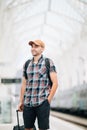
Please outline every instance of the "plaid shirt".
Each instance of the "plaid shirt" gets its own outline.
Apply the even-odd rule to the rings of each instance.
[[[33,63],[33,58],[30,62],[27,68],[27,75],[28,77],[26,85],[26,89],[24,97],[24,105],[31,107],[33,106],[37,106],[41,104],[46,98],[47,100],[47,98],[50,93],[50,88],[51,90],[50,85],[48,75],[46,71],[47,69],[45,65],[45,57],[44,59],[43,54],[38,61],[38,63],[37,64]],[[50,72],[56,72],[56,68],[55,67],[52,60],[48,60],[50,61]],[[26,67],[23,67],[23,76],[25,76],[24,69]]]

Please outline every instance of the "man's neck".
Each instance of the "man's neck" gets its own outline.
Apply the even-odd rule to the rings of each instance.
[[[37,55],[39,56],[34,56],[34,63],[37,63],[41,56],[42,55]]]

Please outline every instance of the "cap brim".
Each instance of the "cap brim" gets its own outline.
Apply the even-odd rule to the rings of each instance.
[[[31,41],[27,44],[31,45],[34,44],[39,45],[39,44],[33,41]]]

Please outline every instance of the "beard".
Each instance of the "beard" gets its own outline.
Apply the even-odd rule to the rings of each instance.
[[[37,54],[32,54],[33,56],[37,56]]]
[[[35,52],[37,51],[32,51],[32,55],[35,56],[37,56],[41,53]]]
[[[38,56],[38,53],[32,53],[33,56]]]

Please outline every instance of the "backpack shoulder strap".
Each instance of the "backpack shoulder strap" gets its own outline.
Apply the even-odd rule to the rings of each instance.
[[[45,65],[47,69],[47,73],[49,73],[50,65],[49,58],[45,58]]]
[[[26,61],[25,66],[25,70],[27,70],[27,68],[31,60],[30,59]]]
[[[49,58],[45,58],[45,65],[47,70],[47,74],[50,82],[50,87],[52,87],[52,82],[50,76],[50,60],[49,62],[50,59]]]
[[[27,79],[28,78],[27,75],[27,68],[31,60],[30,59],[26,61],[25,66],[25,78]]]

